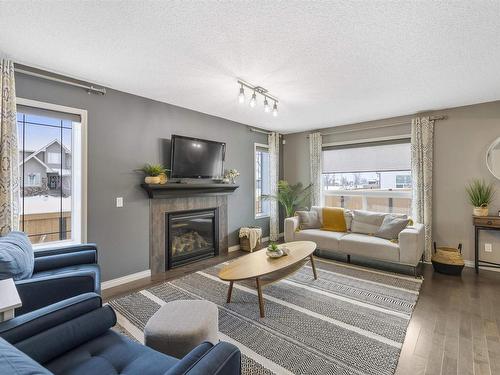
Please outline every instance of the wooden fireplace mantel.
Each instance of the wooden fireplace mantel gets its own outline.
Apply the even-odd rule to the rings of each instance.
[[[156,184],[146,184],[144,183],[140,186],[147,192],[149,199],[184,197],[206,195],[218,195],[231,194],[240,186],[235,184],[205,183],[178,183]]]

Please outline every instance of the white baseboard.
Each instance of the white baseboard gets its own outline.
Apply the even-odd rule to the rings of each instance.
[[[144,278],[150,277],[151,275],[151,270],[149,269],[147,270],[142,271],[114,279],[106,281],[101,283],[101,289],[104,290],[118,286],[124,284]]]
[[[239,245],[234,245],[228,248],[228,252],[231,252],[240,250],[240,245],[238,244]],[[268,242],[269,240],[269,236],[265,237],[264,237],[260,240],[263,242]],[[279,234],[279,238],[283,238],[284,237],[284,233],[283,232]]]
[[[238,243],[237,245],[231,246],[228,248],[228,252],[232,252],[240,250],[240,246]]]

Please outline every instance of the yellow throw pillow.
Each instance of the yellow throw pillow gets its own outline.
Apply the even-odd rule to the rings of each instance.
[[[339,232],[347,232],[347,227],[343,208],[331,207],[323,207],[322,210],[323,225],[321,229],[323,230]]]

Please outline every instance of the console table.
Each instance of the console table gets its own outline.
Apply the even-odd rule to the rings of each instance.
[[[473,216],[473,223],[475,230],[475,269],[477,274],[479,271],[479,266],[482,266],[494,268],[500,268],[500,264],[492,262],[482,261],[479,258],[479,237],[480,231],[488,231],[486,230],[500,231],[500,217],[496,216],[491,216],[483,217]]]

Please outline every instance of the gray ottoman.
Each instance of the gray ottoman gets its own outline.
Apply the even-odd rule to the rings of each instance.
[[[203,300],[178,300],[167,303],[163,306],[150,318],[145,327],[144,332],[144,344],[163,353],[179,358],[183,357],[195,347],[203,342],[207,341],[216,344],[219,342],[218,333],[218,308],[214,303]]]

